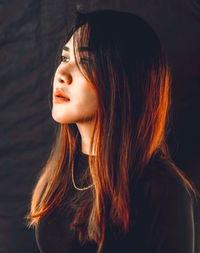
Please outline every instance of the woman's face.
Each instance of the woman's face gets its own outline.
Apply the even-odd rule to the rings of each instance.
[[[75,61],[73,42],[73,35],[71,38],[63,48],[62,55],[62,61],[58,67],[55,74],[53,84],[53,101],[52,116],[54,120],[60,123],[81,123],[85,122],[92,121],[97,110],[97,95],[95,90],[90,81],[84,77],[84,76],[80,71]]]

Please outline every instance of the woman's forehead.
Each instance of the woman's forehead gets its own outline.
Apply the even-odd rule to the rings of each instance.
[[[63,49],[65,49],[67,51],[71,51],[73,48],[73,34],[71,37],[64,46]]]

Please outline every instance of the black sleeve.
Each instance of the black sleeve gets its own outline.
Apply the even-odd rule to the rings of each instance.
[[[146,248],[146,252],[157,253],[194,253],[194,221],[193,216],[194,214],[192,198],[190,194],[187,190],[183,182],[173,178],[169,180],[164,178],[155,178],[149,182],[145,193],[146,197],[146,204],[145,208],[148,213],[146,222],[146,234],[145,238]]]

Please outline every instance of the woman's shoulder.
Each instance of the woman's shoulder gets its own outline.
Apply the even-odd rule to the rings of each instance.
[[[178,171],[182,172],[180,168],[175,169],[172,163],[163,157],[159,157],[152,162],[145,169],[144,177],[140,181],[138,185],[138,190],[140,202],[142,198],[146,203],[153,207],[155,207],[168,202],[168,204],[174,204],[176,205],[181,202],[186,204],[190,204],[193,200],[193,192],[183,179],[179,174]]]

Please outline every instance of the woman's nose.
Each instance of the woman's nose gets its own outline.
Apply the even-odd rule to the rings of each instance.
[[[61,70],[57,71],[57,78],[58,82],[62,84],[66,84],[68,85],[72,83],[72,78],[70,74],[63,71],[64,70]]]

